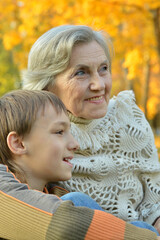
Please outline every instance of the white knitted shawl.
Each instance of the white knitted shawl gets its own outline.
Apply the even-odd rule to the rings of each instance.
[[[90,121],[70,116],[71,122],[71,132],[78,141],[81,149],[77,151],[72,162],[74,164],[73,173],[73,178],[69,181],[59,183],[69,191],[78,191],[86,193],[94,199],[105,210],[126,221],[137,220],[143,220],[152,223],[160,214],[160,166],[158,159],[157,151],[154,144],[154,139],[151,128],[146,120],[142,111],[136,106],[133,91],[124,91],[111,99],[108,107],[108,111],[105,117],[97,120]]]

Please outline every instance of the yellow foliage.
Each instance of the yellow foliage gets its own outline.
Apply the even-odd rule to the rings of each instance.
[[[158,48],[155,24],[156,11],[160,8],[160,0],[72,0],[43,0],[39,1],[35,0],[30,1],[26,0],[1,0],[0,9],[0,36],[6,49],[11,50],[14,57],[14,61],[18,66],[20,71],[27,66],[28,53],[32,45],[41,34],[53,27],[64,24],[77,24],[88,25],[96,29],[104,30],[109,33],[114,43],[115,53],[112,72],[113,76],[113,86],[114,94],[129,87],[133,88],[137,97],[138,103],[143,106],[143,99],[145,94],[144,89],[146,82],[144,74],[147,64],[150,64],[148,101],[147,106],[149,118],[153,118],[157,110],[157,106],[160,96],[159,76],[160,72],[157,47]]]
[[[9,32],[5,34],[4,34],[3,38],[3,42],[4,46],[6,49],[6,50],[10,50],[11,49],[15,46],[21,43],[21,38],[17,32],[16,31],[13,31]]]
[[[136,48],[128,52],[127,53],[125,57],[125,60],[123,64],[123,67],[128,69],[128,73],[127,78],[130,80],[135,78],[136,76],[137,78],[137,73],[136,69],[141,63],[142,65],[142,59],[143,61],[141,54],[141,52],[137,49]]]
[[[158,148],[158,152],[159,162],[160,160],[160,136],[155,136],[155,143],[157,150]]]
[[[160,104],[160,98],[158,98],[154,96],[152,97],[150,97],[147,103],[148,113],[148,117],[149,119],[153,119],[153,118],[157,112],[158,108],[158,107]]]
[[[157,148],[160,148],[160,137],[156,136],[158,137],[155,137],[155,143]]]

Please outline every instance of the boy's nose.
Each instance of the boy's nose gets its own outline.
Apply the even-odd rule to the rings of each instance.
[[[74,138],[72,134],[70,134],[70,142],[68,148],[68,149],[72,151],[77,151],[75,150],[79,149],[79,144],[75,138]]]

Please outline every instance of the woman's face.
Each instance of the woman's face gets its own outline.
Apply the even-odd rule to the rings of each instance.
[[[109,71],[108,60],[104,51],[100,45],[95,41],[88,43],[84,43],[78,44],[74,47],[71,56],[70,62],[68,68],[62,73],[57,76],[55,81],[55,85],[49,90],[56,94],[63,102],[68,110],[75,116],[87,119],[95,119],[100,118],[105,116],[107,109],[112,84],[111,75]]]

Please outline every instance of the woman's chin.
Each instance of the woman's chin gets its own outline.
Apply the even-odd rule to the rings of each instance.
[[[72,115],[78,118],[82,118],[88,120],[92,120],[102,118],[106,115],[107,111],[107,107],[109,106],[105,105],[105,107],[101,108],[103,107],[99,108],[101,107],[97,108],[87,108],[83,111],[69,111]]]
[[[105,108],[105,111],[90,112],[90,114],[87,114],[82,117],[83,118],[88,120],[92,120],[102,118],[106,115],[107,112]]]
[[[106,114],[102,114],[96,115],[91,117],[90,120],[98,119],[102,118],[107,114],[105,113]]]
[[[87,110],[84,115],[83,118],[90,120],[102,118],[106,115],[107,111],[108,104],[104,103],[106,104],[103,104],[103,106],[99,106],[93,107]]]

